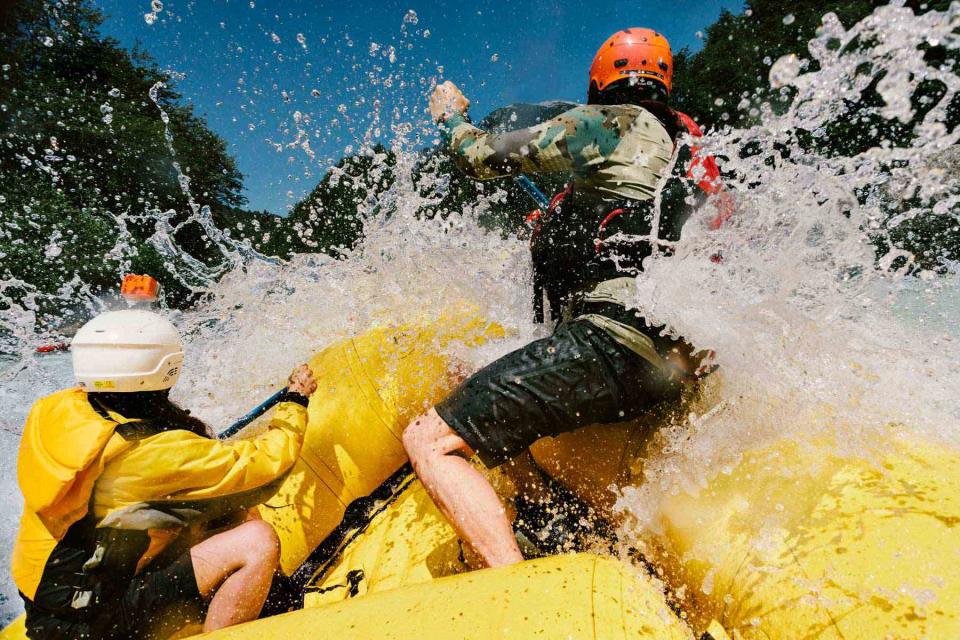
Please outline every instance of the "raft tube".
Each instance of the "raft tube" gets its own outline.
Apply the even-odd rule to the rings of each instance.
[[[831,453],[836,447],[785,443],[748,453],[730,474],[720,474],[698,495],[665,496],[662,506],[663,546],[668,553],[658,560],[674,583],[687,585],[692,619],[717,618],[725,628],[745,639],[789,638],[865,640],[871,639],[960,638],[960,455],[950,449],[914,442],[890,441],[888,451],[876,460],[843,459]]]
[[[358,337],[336,343],[312,358],[309,363],[319,386],[308,406],[308,424],[300,458],[276,494],[260,508],[260,515],[274,527],[281,540],[281,569],[290,576],[317,546],[337,527],[350,503],[371,493],[408,461],[400,436],[408,423],[444,397],[457,381],[456,368],[449,355],[453,348],[473,348],[505,336],[503,328],[469,313],[448,315],[433,323],[374,329]]]
[[[536,638],[691,640],[693,636],[668,607],[660,591],[647,578],[639,576],[632,568],[615,560],[592,555],[580,554],[538,559],[503,568],[483,570],[371,594],[320,607],[311,608],[244,624],[200,636],[212,640],[278,639],[289,640],[325,637],[347,640],[375,638],[399,640],[419,640],[425,638],[501,639]]]
[[[662,573],[674,592],[686,595],[680,605],[694,629],[702,629],[707,621],[716,619],[735,637],[746,639],[791,639],[960,638],[960,461],[960,455],[952,448],[925,444],[912,435],[910,443],[878,433],[878,453],[872,459],[839,457],[835,443],[783,442],[746,452],[737,466],[716,475],[697,493],[663,491],[659,512],[659,534],[648,533],[647,557]],[[537,443],[532,450],[538,463],[575,494],[596,506],[608,507],[614,494],[605,487],[642,483],[643,446],[650,432],[647,424],[592,427]]]
[[[437,508],[415,476],[411,474],[401,479],[393,493],[379,504],[368,520],[346,532],[328,558],[314,567],[304,589],[303,607],[316,607],[356,597],[421,583],[469,571],[463,548],[456,532]]]

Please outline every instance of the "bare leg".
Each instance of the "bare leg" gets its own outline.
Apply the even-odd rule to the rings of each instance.
[[[451,429],[432,408],[428,413],[413,421],[403,434],[403,443],[417,474],[431,497],[459,534],[482,558],[487,567],[493,567],[513,564],[523,560],[505,510],[493,488],[481,472],[459,454],[471,454],[465,441]]]
[[[198,587],[202,596],[207,597],[214,593],[202,630],[207,632],[255,619],[259,615],[270,589],[271,582],[279,560],[279,541],[272,527],[262,520],[251,520],[218,534],[191,548],[191,558]]]

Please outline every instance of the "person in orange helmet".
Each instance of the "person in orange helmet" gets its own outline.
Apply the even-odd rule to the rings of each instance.
[[[655,211],[654,204],[664,175],[678,166],[681,178],[711,195],[721,190],[716,164],[685,144],[685,134],[701,134],[693,120],[667,106],[672,84],[673,60],[667,38],[651,29],[631,28],[619,31],[602,44],[591,66],[587,105],[578,106],[533,127],[497,134],[472,126],[466,114],[469,102],[451,81],[435,87],[429,109],[442,130],[442,140],[459,168],[471,178],[488,179],[517,174],[567,173],[569,184],[537,217],[531,243],[536,301],[547,299],[552,317],[559,321],[551,335],[504,356],[466,379],[450,396],[409,425],[402,438],[416,472],[440,509],[487,566],[506,565],[523,560],[508,518],[488,480],[467,459],[475,453],[490,468],[519,457],[535,440],[593,424],[609,424],[633,419],[664,403],[678,404],[683,393],[705,370],[705,362],[684,339],[671,337],[666,327],[652,325],[630,308],[636,275],[653,251],[669,251],[669,240],[676,240],[689,210]]]

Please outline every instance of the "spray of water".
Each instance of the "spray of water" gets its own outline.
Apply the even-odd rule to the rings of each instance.
[[[910,9],[895,5],[882,7],[847,31],[830,13],[810,46],[806,73],[793,55],[776,62],[771,71],[772,85],[796,92],[790,108],[779,115],[766,107],[754,127],[715,131],[706,138],[706,146],[726,160],[737,202],[737,215],[719,231],[708,230],[709,210],[688,225],[673,257],[652,256],[638,281],[635,303],[645,316],[670,326],[702,348],[716,349],[721,367],[686,421],[665,430],[638,483],[618,488],[620,509],[632,516],[623,535],[631,540],[658,529],[660,497],[683,491],[695,494],[717,474],[730,471],[745,451],[786,439],[806,444],[829,437],[836,454],[870,458],[891,429],[904,437],[960,446],[960,366],[958,272],[947,260],[932,265],[895,241],[899,226],[919,215],[943,216],[955,226],[958,183],[943,167],[951,161],[959,132],[947,130],[947,108],[960,86],[949,68],[927,61],[923,52],[930,46],[956,47],[960,5],[917,16]],[[865,139],[877,123],[897,119],[912,130],[896,144],[887,142],[843,156],[828,150],[831,127],[840,120],[861,125]],[[942,96],[932,105],[910,99],[924,81],[939,83]],[[853,107],[877,77],[878,105],[853,112]],[[878,257],[878,245],[890,249]]]
[[[718,353],[721,372],[713,377],[689,421],[664,429],[661,450],[645,464],[643,482],[620,489],[619,507],[633,516],[624,537],[636,538],[655,525],[659,494],[701,488],[711,475],[735,463],[742,451],[765,441],[841,433],[846,454],[868,453],[872,434],[893,423],[909,433],[960,445],[958,387],[960,372],[958,272],[948,263],[924,271],[910,252],[896,246],[877,261],[877,238],[891,237],[898,226],[927,210],[949,217],[959,193],[944,164],[958,135],[944,126],[946,106],[960,85],[952,72],[928,64],[916,52],[921,45],[955,48],[960,4],[918,17],[902,6],[883,7],[847,32],[831,14],[808,50],[820,68],[802,73],[796,58],[776,63],[771,82],[797,93],[786,114],[763,110],[751,129],[713,131],[703,146],[724,157],[739,211],[721,231],[707,230],[713,211],[700,211],[688,225],[672,257],[652,256],[637,283],[635,304],[647,317]],[[310,139],[355,126],[353,111],[368,112],[352,151],[385,163],[373,146],[389,138],[395,181],[387,191],[374,187],[356,201],[363,218],[364,242],[336,257],[303,254],[284,264],[256,255],[245,242],[220,235],[191,196],[189,180],[178,168],[192,221],[200,223],[226,257],[217,267],[191,261],[177,245],[171,215],[144,210],[158,225],[152,242],[191,289],[208,293],[205,304],[189,312],[169,312],[185,337],[188,362],[175,398],[215,425],[222,425],[264,397],[292,367],[336,339],[375,326],[431,318],[453,305],[477,307],[486,317],[518,330],[512,340],[461,355],[472,368],[531,338],[528,258],[525,244],[479,227],[485,204],[476,202],[459,215],[428,219],[419,214],[446,190],[444,176],[416,172],[418,147],[435,136],[421,119],[422,93],[435,79],[433,62],[404,59],[414,33],[421,37],[415,14],[407,14],[397,43],[373,43],[363,52],[377,63],[366,77],[344,79],[366,89],[325,123],[318,113],[291,109],[290,125],[274,143],[319,170],[322,163],[310,147]],[[7,280],[0,288],[26,290],[3,315],[3,331],[17,347],[7,351],[0,391],[0,489],[7,498],[0,530],[4,576],[19,508],[14,470],[17,435],[32,399],[70,384],[69,356],[35,357],[37,304],[24,284]],[[883,99],[875,115],[912,123],[913,137],[902,145],[877,146],[848,157],[819,152],[808,140],[822,138],[881,70],[888,74],[875,88]],[[918,119],[909,96],[923,79],[942,83],[946,94]],[[71,282],[59,293],[93,313],[105,307],[81,282]],[[5,582],[3,612],[9,616],[19,607],[13,585]],[[887,213],[907,196],[920,204],[902,205],[897,218]],[[407,91],[410,102],[387,97]]]

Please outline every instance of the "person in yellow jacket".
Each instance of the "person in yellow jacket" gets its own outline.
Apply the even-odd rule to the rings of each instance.
[[[268,523],[252,518],[237,524],[237,515],[267,499],[298,457],[306,424],[308,398],[317,386],[306,364],[292,372],[286,396],[276,409],[268,430],[257,439],[225,442],[215,439],[204,424],[167,398],[181,371],[184,355],[179,335],[171,323],[157,314],[138,309],[104,313],[84,325],[71,343],[77,386],[37,400],[26,420],[18,457],[18,478],[25,504],[12,561],[12,574],[25,603],[27,635],[32,638],[162,638],[188,623],[202,621],[205,632],[256,618],[264,604],[278,561],[278,538]],[[204,539],[195,531],[220,530]]]

